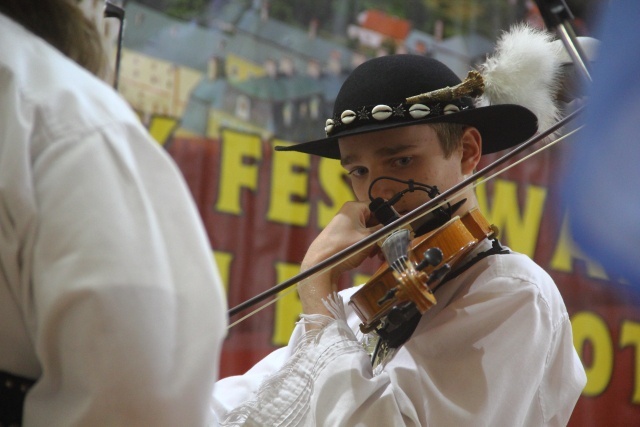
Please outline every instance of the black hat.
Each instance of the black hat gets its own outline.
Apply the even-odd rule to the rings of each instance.
[[[528,139],[537,131],[537,117],[525,107],[512,104],[493,105],[475,108],[472,97],[481,94],[467,91],[469,96],[456,96],[450,89],[462,82],[446,65],[434,59],[417,55],[400,54],[384,56],[366,61],[355,69],[344,82],[334,104],[333,117],[327,120],[325,130],[327,134],[326,138],[288,146],[276,146],[277,151],[297,151],[336,159],[340,158],[338,138],[346,136],[417,124],[438,123],[456,123],[476,127],[483,138],[483,154],[493,153],[516,145]],[[418,101],[410,98],[420,94],[429,94]],[[432,91],[438,91],[439,95],[431,96]],[[441,91],[452,95],[442,97]],[[476,78],[482,78],[476,73]]]

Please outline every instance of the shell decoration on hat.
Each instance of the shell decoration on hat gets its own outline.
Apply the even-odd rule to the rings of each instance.
[[[382,122],[395,116],[405,118],[422,119],[428,116],[436,116],[452,114],[461,111],[464,107],[451,102],[463,97],[478,97],[484,92],[484,81],[482,75],[476,71],[470,71],[464,81],[453,87],[447,87],[407,98],[404,103],[393,107],[382,104],[364,107],[357,113],[350,109],[344,110],[338,118],[327,119],[325,123],[325,131],[328,137],[339,126],[348,126],[354,124],[360,124],[364,121],[375,121]]]
[[[423,104],[417,103],[419,104],[414,104],[410,106],[409,111],[410,116],[415,119],[420,119],[425,117],[429,115],[431,110],[429,107]]]

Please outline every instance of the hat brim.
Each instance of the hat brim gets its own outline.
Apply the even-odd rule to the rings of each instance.
[[[302,143],[286,146],[275,146],[276,151],[295,151],[335,159],[340,159],[340,153],[338,139],[344,137],[395,128],[419,124],[440,123],[454,123],[468,125],[476,128],[481,133],[483,144],[482,154],[490,154],[513,147],[525,141],[535,134],[537,130],[537,119],[534,113],[522,106],[511,104],[501,104],[469,109],[447,115],[399,122],[379,123],[372,123],[341,132],[337,135]]]

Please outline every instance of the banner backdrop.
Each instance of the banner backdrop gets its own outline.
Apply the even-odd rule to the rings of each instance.
[[[435,56],[462,76],[492,49],[494,41],[472,32],[434,37],[412,28],[411,23],[377,10],[363,10],[354,23],[342,22],[346,44],[318,35],[318,22],[311,21],[305,30],[269,17],[265,3],[218,2],[216,25],[198,25],[131,1],[126,6],[126,28],[119,90],[138,112],[156,140],[167,149],[184,174],[206,227],[217,264],[227,289],[230,308],[297,274],[307,247],[343,203],[353,197],[339,162],[296,153],[274,152],[273,147],[323,136],[324,120],[330,116],[332,102],[342,81],[353,67],[372,55],[403,51]],[[588,382],[571,420],[571,426],[630,425],[640,420],[640,288],[604,271],[596,260],[587,259],[572,241],[568,226],[570,216],[559,197],[558,183],[569,144],[579,144],[579,134],[521,163],[476,189],[482,212],[501,230],[501,240],[514,250],[529,255],[555,279],[571,316],[575,345],[587,372]],[[301,309],[295,290],[286,292],[272,304],[231,328],[223,348],[221,376],[241,374],[272,350],[286,344]],[[342,279],[341,287],[362,284],[375,270],[378,262],[371,260]],[[602,226],[615,219],[615,207],[610,218],[602,218]],[[531,9],[521,8],[519,18],[526,18]],[[498,157],[494,154],[482,160],[484,166]],[[512,1],[513,8],[524,3]]]

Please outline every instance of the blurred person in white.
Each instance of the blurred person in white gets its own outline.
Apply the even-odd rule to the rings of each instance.
[[[0,5],[0,222],[0,425],[59,426],[90,425],[199,426],[208,423],[208,402],[217,374],[221,344],[226,332],[226,304],[205,231],[178,167],[146,131],[125,101],[97,75],[106,77],[108,66],[100,35],[73,0],[5,0]]]

